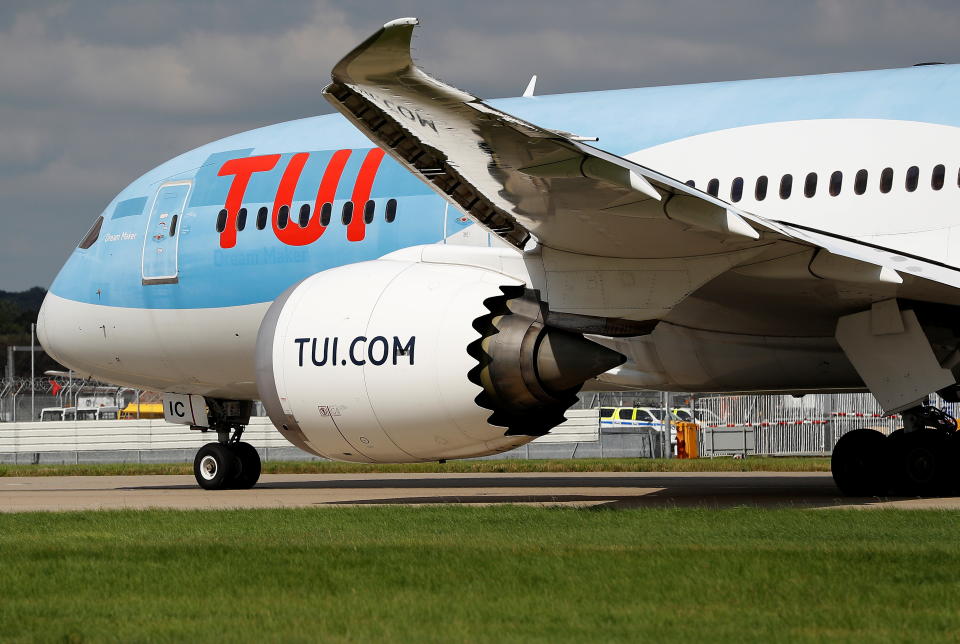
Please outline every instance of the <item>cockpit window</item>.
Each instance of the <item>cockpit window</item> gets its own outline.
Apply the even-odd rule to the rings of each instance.
[[[89,249],[98,239],[104,219],[103,216],[99,216],[87,233],[82,239],[78,245],[79,249]]]

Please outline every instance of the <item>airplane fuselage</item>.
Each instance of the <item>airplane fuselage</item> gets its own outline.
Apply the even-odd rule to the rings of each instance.
[[[211,143],[166,162],[130,184],[104,209],[102,225],[89,247],[76,249],[54,282],[41,315],[41,340],[48,351],[65,365],[108,381],[167,391],[240,399],[257,399],[253,354],[259,325],[270,303],[290,286],[320,271],[377,258],[406,247],[440,243],[491,246],[498,242],[373,145],[337,114],[269,126]],[[960,154],[960,113],[955,109],[960,66],[946,65],[870,72],[504,99],[490,104],[545,127],[599,138],[597,147],[653,168],[764,217],[812,227],[895,250],[908,262],[915,255],[953,266],[960,265]],[[616,347],[632,360],[607,385],[715,390],[762,390],[861,389],[863,384],[836,346],[827,316],[798,315],[810,302],[785,296],[782,308],[743,315],[750,302],[719,303],[695,296],[664,319],[669,323],[649,337],[619,340]],[[657,256],[641,239],[610,239],[609,257]],[[744,366],[703,367],[733,352]]]

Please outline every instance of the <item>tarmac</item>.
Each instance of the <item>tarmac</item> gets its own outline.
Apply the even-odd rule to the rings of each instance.
[[[410,474],[264,475],[256,487],[250,490],[206,491],[199,488],[192,476],[85,476],[0,478],[0,512],[168,508],[173,509],[219,509],[378,505],[417,505],[440,504],[490,505],[506,503],[578,507],[601,506],[623,509],[649,507],[693,507],[720,508],[739,507],[960,509],[960,498],[842,498],[828,473],[532,473],[510,474]]]

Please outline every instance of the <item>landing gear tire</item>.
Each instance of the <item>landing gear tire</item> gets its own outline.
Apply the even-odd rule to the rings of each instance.
[[[201,487],[208,490],[215,490],[230,489],[241,467],[239,458],[227,445],[216,443],[210,443],[201,447],[196,454],[194,462],[194,472],[196,480]]]
[[[250,443],[243,442],[229,444],[230,449],[237,458],[239,462],[239,469],[236,473],[231,485],[234,489],[251,489],[257,482],[261,473],[261,460],[257,451]]]
[[[888,449],[893,477],[893,489],[896,494],[910,496],[934,496],[948,493],[951,486],[949,465],[951,451],[950,436],[934,429],[925,428],[908,433],[894,432],[888,440]]]
[[[845,496],[877,496],[886,492],[883,473],[886,439],[883,434],[875,430],[861,428],[849,432],[840,438],[833,451],[831,462],[831,469],[835,483]]]

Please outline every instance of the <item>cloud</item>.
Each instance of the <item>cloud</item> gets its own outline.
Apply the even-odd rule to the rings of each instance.
[[[425,69],[462,88],[484,97],[517,95],[533,73],[539,74],[539,93],[669,84],[900,66],[928,60],[958,61],[960,17],[952,0],[819,0],[771,3],[767,0],[608,0],[586,3],[581,0],[491,0],[481,3],[452,3],[447,0],[361,2],[342,0],[288,0],[272,3],[255,0],[6,0],[0,4],[0,232],[0,288],[9,290],[49,284],[70,248],[114,195],[133,179],[171,156],[223,136],[270,123],[331,111],[320,95],[333,63],[386,20],[415,14],[424,22],[414,41],[415,56]]]
[[[267,31],[242,34],[192,29],[172,30],[170,40],[146,44],[83,40],[68,33],[58,38],[47,22],[58,14],[54,10],[18,13],[9,30],[0,37],[0,78],[10,104],[47,106],[66,103],[99,111],[119,112],[131,110],[168,117],[194,116],[216,116],[226,111],[237,113],[265,108],[273,97],[291,92],[306,94],[307,87],[315,95],[337,53],[345,51],[358,42],[359,34],[346,26],[343,12],[319,3],[308,20],[278,32]],[[155,9],[152,3],[140,7],[148,20]],[[318,48],[330,52],[326,59],[317,61]],[[189,26],[189,13],[179,16]]]
[[[0,125],[0,175],[16,176],[34,171],[43,165],[46,160],[55,152],[56,144],[53,135],[49,130],[36,127],[14,127],[7,125]]]

